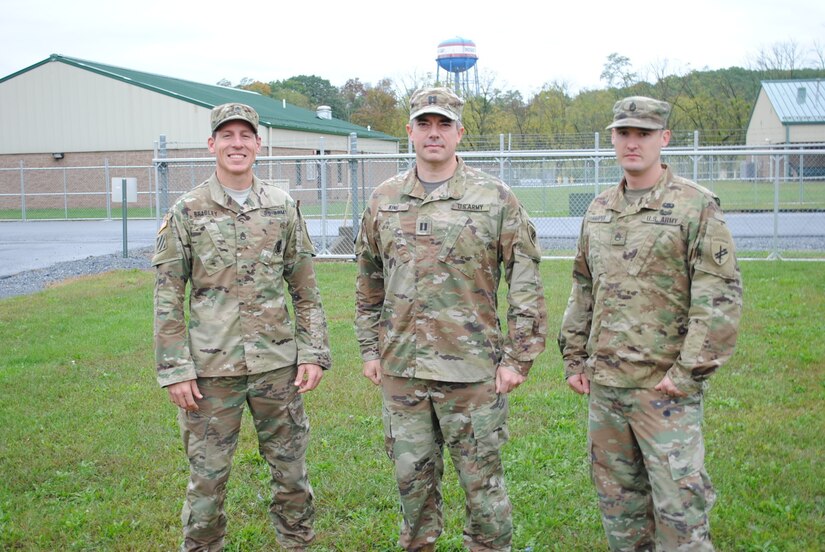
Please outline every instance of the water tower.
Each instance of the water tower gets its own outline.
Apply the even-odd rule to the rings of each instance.
[[[453,89],[459,96],[466,97],[479,94],[479,90],[476,45],[472,40],[456,37],[439,43],[437,50],[437,67],[436,80],[444,85]],[[442,83],[440,75],[442,68],[446,73],[445,79]]]

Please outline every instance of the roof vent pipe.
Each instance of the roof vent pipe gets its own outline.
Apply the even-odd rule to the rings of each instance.
[[[317,107],[316,112],[316,116],[321,119],[332,120],[332,111],[330,106],[322,105]]]
[[[804,86],[800,86],[797,91],[797,103],[800,104],[804,104],[806,100],[806,89]]]

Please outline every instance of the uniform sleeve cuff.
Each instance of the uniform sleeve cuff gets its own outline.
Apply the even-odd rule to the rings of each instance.
[[[327,370],[331,368],[331,360],[330,355],[321,353],[316,355],[299,355],[298,364],[314,364],[320,366],[322,369]]]
[[[379,360],[380,356],[377,350],[373,350],[363,350],[361,353],[362,362],[366,362],[374,360]]]
[[[173,372],[175,373],[166,375],[158,374],[157,380],[160,387],[165,388],[174,384],[186,381],[197,380],[197,374],[193,366],[191,369],[182,371],[178,369]]]
[[[499,364],[499,368],[504,367],[522,376],[527,377],[534,361],[521,361],[505,355]]]
[[[585,373],[582,367],[575,367],[569,366],[571,367],[565,367],[564,372],[564,379],[566,380],[570,378],[571,376]]]
[[[698,381],[692,378],[690,372],[684,368],[677,365],[674,365],[667,373],[667,375],[675,386],[681,391],[689,395],[694,394],[700,391],[704,388],[704,384],[702,381]]]

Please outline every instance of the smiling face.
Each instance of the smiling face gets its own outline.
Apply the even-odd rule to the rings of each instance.
[[[209,151],[216,155],[217,171],[218,178],[224,186],[244,189],[252,183],[252,167],[261,146],[261,139],[247,122],[237,120],[233,120],[225,123],[218,128],[208,140]]]
[[[670,130],[653,130],[631,127],[612,128],[611,139],[614,146],[618,162],[625,172],[626,176],[637,179],[654,174],[658,175],[661,171],[660,166],[660,157],[661,149],[669,143],[670,137]]]
[[[436,170],[446,167],[452,167],[455,162],[456,149],[462,138],[464,130],[460,123],[440,114],[426,113],[410,121],[406,128],[415,149],[417,164],[432,170]]]

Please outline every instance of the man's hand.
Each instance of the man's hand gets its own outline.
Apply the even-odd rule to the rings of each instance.
[[[678,397],[683,397],[687,396],[687,394],[679,390],[668,376],[666,375],[657,386],[654,387],[654,389],[663,393],[669,396]]]
[[[507,394],[516,388],[526,380],[526,377],[506,367],[498,366],[496,373],[496,392]]]
[[[380,385],[381,381],[381,367],[379,358],[374,360],[366,361],[363,367],[363,375],[371,381],[376,385]]]
[[[183,409],[187,411],[197,411],[199,408],[195,400],[203,398],[197,385],[196,380],[190,380],[169,385],[167,389],[171,402]]]
[[[585,374],[575,374],[567,378],[567,383],[572,390],[579,394],[590,394],[590,384],[589,380]]]
[[[294,385],[298,387],[298,393],[301,394],[308,392],[316,388],[322,379],[323,373],[321,366],[314,364],[299,364],[297,374]]]

